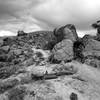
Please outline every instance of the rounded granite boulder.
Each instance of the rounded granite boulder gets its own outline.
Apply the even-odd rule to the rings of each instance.
[[[54,31],[54,35],[57,37],[58,41],[62,41],[64,39],[69,39],[73,41],[73,42],[77,40],[78,38],[78,37],[75,26],[71,24],[68,24],[59,28],[56,28]]]

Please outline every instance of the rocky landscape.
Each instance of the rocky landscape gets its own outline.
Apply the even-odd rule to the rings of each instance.
[[[100,77],[99,79],[100,73],[100,21],[95,22],[97,23],[92,24],[92,27],[97,29],[97,35],[95,36],[86,35],[82,38],[78,37],[76,29],[74,25],[70,24],[68,24],[59,28],[55,28],[54,31],[40,31],[28,33],[26,33],[23,31],[18,31],[18,32],[17,36],[4,37],[0,37],[0,100],[100,100]]]

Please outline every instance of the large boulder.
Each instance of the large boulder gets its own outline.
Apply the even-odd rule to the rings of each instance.
[[[83,57],[91,56],[89,55],[96,57],[100,57],[100,42],[96,40],[92,39],[88,39],[85,43],[84,41],[84,47],[85,45],[83,52],[82,50],[82,54],[85,56]]]
[[[57,37],[58,41],[62,41],[64,39],[69,39],[73,41],[75,41],[79,38],[78,37],[75,26],[71,24],[68,24],[59,28],[56,28],[54,31],[54,35]]]
[[[17,36],[24,36],[28,34],[24,32],[25,31],[20,30],[16,33],[18,33]]]
[[[72,41],[68,39],[65,39],[63,40],[54,46],[53,50],[52,51],[53,56],[52,56],[55,61],[57,60],[58,61],[69,61],[73,59],[73,42]]]
[[[98,21],[92,24],[92,27],[96,29],[97,29],[97,33],[96,40],[100,41],[100,20],[98,20]]]
[[[84,63],[88,64],[89,65],[94,67],[99,68],[100,64],[100,42],[88,36],[84,36],[86,37],[83,37],[82,41],[84,46],[82,50],[81,49],[81,53],[84,59]]]
[[[8,46],[4,46],[0,48],[5,52],[8,52],[10,49],[10,47]]]
[[[85,35],[85,36],[77,41],[75,41],[73,47],[74,55],[74,59],[82,62],[82,63],[86,62],[86,64],[88,60],[89,62],[87,63],[90,63],[90,60],[92,63],[93,59],[100,59],[100,42],[95,39],[95,37],[89,35]],[[93,57],[92,61],[91,59],[90,56],[91,57]]]

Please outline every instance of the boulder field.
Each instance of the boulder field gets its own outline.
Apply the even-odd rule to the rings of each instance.
[[[0,100],[100,100],[100,77],[99,79],[100,73],[100,36],[99,38],[100,32],[100,21],[95,22],[97,23],[92,24],[92,27],[97,29],[97,35],[95,36],[86,35],[82,38],[78,37],[78,35],[76,30],[75,25],[69,24],[56,28],[52,31],[38,31],[34,32],[26,33],[23,31],[18,31],[18,32],[17,36],[1,37],[0,38]]]

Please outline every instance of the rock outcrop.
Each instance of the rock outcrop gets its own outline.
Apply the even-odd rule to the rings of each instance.
[[[85,45],[84,51],[83,49],[82,54],[85,56],[83,57],[92,56],[99,58],[100,56],[100,42],[93,39],[89,39],[85,42],[84,43],[84,47]]]
[[[58,61],[66,61],[64,62],[70,61],[74,58],[73,47],[73,42],[69,39],[65,39],[63,40],[54,46],[53,50],[52,51],[53,58],[51,59],[54,59]]]
[[[20,30],[16,33],[18,33],[17,36],[24,36],[28,34],[24,32],[25,31]]]
[[[98,21],[92,24],[92,27],[96,29],[97,29],[97,33],[96,40],[100,41],[100,20],[98,20]]]
[[[8,62],[13,64],[20,63],[32,57],[33,53],[33,52],[32,48],[34,47],[38,49],[49,50],[51,50],[53,47],[57,42],[56,38],[53,34],[53,32],[45,32],[47,31],[41,32],[43,31],[39,32],[27,33],[27,34],[21,31],[21,32],[18,33],[18,36],[10,37],[1,38],[0,41],[1,39],[0,54],[0,62],[4,62],[6,63]]]
[[[96,38],[99,38],[97,34],[97,36],[86,35],[82,38],[81,38],[74,42],[73,50],[74,52],[74,59],[79,61],[83,63],[85,63],[92,66],[97,67],[99,67],[100,53],[100,41]]]
[[[99,68],[99,65],[100,61],[99,63],[100,57],[100,41],[98,41],[96,37],[98,36],[95,37],[94,35],[94,37],[89,35],[85,35],[81,40],[79,44],[80,44],[77,48],[76,46],[76,51],[73,51],[77,54],[75,56],[82,59],[81,62],[83,61],[83,63],[85,63],[94,67],[95,67]],[[78,42],[77,40],[76,44]],[[75,47],[74,48],[75,50]],[[82,56],[79,56],[80,55]]]
[[[75,42],[79,39],[77,34],[75,26],[71,24],[68,24],[66,25],[54,30],[54,34],[57,39],[58,44],[57,42],[56,44],[52,50],[52,58],[51,56],[52,61],[57,62],[63,61],[67,62],[68,61],[72,61],[72,60],[74,57],[73,47],[74,43]]]
[[[71,24],[68,24],[59,28],[57,28],[54,30],[54,34],[57,38],[58,41],[62,41],[64,39],[69,39],[73,41],[73,42],[77,40],[78,38],[78,37],[75,26]]]
[[[54,32],[50,31],[41,31],[26,33],[23,31],[18,31],[18,35],[17,36],[5,37],[0,37],[0,100],[99,100],[100,98],[100,78],[97,76],[100,76],[100,70],[96,70],[100,68],[100,41],[99,41],[95,38],[89,35],[85,35],[83,38],[79,38],[76,31],[75,26],[71,24],[69,24],[54,30]]]
[[[21,31],[21,32],[18,33],[18,37],[19,35],[18,39],[23,40],[23,41],[28,43],[30,45],[35,46],[40,49],[46,49],[47,50],[48,49],[49,50],[53,48],[53,47],[57,42],[57,40],[55,36],[54,36],[52,31],[39,31],[35,32],[25,33]]]

